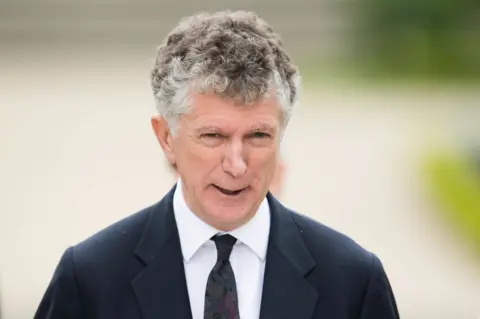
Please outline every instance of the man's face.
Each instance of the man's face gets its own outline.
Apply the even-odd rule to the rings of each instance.
[[[177,171],[181,178],[185,199],[191,210],[206,222],[219,229],[228,231],[238,227],[247,222],[256,212],[259,205],[264,198],[271,184],[277,165],[281,118],[281,113],[275,98],[270,98],[248,107],[236,106],[232,101],[221,98],[213,94],[193,94],[191,112],[180,117],[175,137],[171,136],[164,120],[157,117],[152,118],[152,123],[158,139],[169,161],[177,166]]]

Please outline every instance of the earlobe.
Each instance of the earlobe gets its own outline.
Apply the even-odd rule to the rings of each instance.
[[[173,139],[169,129],[168,124],[164,118],[160,116],[155,116],[151,118],[151,122],[152,128],[157,139],[167,159],[172,165],[176,164],[175,158],[173,150]]]

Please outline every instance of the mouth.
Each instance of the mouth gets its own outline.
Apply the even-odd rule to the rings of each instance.
[[[225,195],[230,196],[236,196],[240,194],[246,190],[246,188],[239,189],[235,190],[227,189],[220,187],[216,185],[213,185],[219,192]]]

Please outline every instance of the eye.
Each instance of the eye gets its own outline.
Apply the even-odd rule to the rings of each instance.
[[[202,138],[212,139],[216,139],[224,137],[220,134],[216,133],[206,133],[201,135]]]
[[[262,132],[255,132],[251,134],[250,137],[258,139],[269,138],[270,136],[269,134]]]
[[[214,147],[222,145],[225,141],[226,140],[226,136],[222,134],[218,133],[211,132],[209,133],[204,133],[200,135],[200,139],[204,145],[210,147]]]

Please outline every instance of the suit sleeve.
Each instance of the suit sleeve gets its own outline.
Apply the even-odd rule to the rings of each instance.
[[[370,276],[367,285],[361,309],[360,319],[398,319],[400,318],[395,298],[390,284],[381,262],[373,253],[372,255],[373,259]]]
[[[57,267],[37,310],[33,319],[81,319],[85,318],[82,312],[80,301],[80,296],[74,268],[73,253],[73,248],[69,247],[64,253]]]

